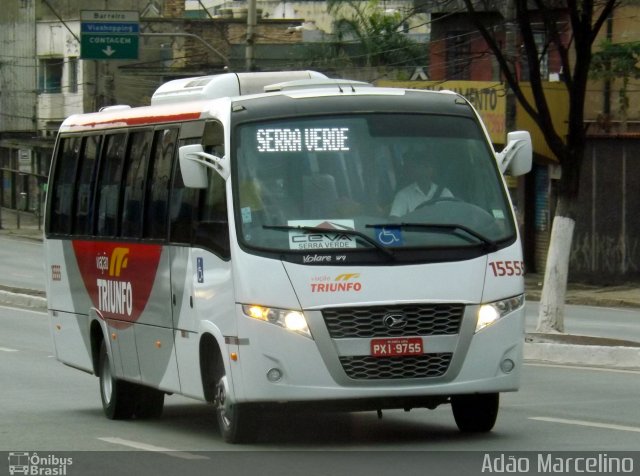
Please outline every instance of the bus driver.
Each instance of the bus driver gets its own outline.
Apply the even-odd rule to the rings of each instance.
[[[397,192],[391,207],[390,216],[394,216],[398,217],[403,216],[413,211],[421,205],[430,201],[441,198],[453,198],[453,194],[447,188],[437,184],[433,181],[434,169],[433,165],[428,158],[418,154],[414,152],[406,155],[404,161],[407,177],[410,177],[414,180],[408,185]]]

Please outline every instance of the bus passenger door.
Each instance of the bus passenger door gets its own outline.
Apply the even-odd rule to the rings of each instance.
[[[169,258],[170,253],[168,247],[164,247],[158,266],[152,291],[144,311],[135,326],[135,338],[139,362],[142,383],[167,391],[177,392],[181,389],[177,370],[174,338],[173,334]]]

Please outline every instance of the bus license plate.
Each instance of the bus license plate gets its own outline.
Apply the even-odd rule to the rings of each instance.
[[[423,353],[423,345],[422,338],[387,338],[383,339],[371,339],[371,355],[374,357],[389,357],[400,356],[419,355]]]

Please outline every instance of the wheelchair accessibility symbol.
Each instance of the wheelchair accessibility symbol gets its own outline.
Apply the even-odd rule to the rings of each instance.
[[[399,227],[376,227],[375,231],[378,242],[386,246],[401,246],[404,242],[402,232]]]

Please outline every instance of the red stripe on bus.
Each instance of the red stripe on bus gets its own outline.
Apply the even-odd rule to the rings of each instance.
[[[143,116],[121,116],[104,118],[103,120],[96,120],[84,122],[77,122],[64,125],[69,130],[81,130],[94,128],[116,127],[120,127],[160,123],[167,122],[177,122],[200,119],[202,112],[189,112],[189,113]]]

